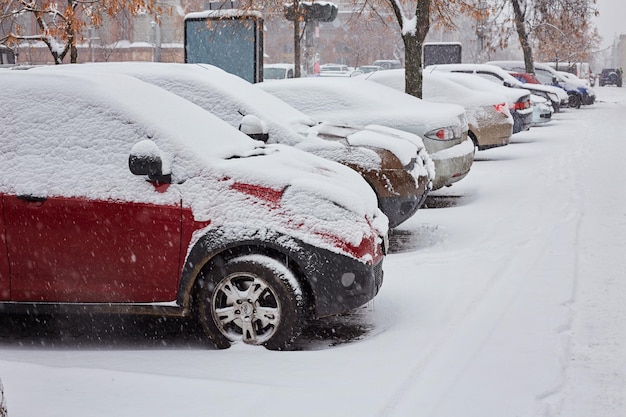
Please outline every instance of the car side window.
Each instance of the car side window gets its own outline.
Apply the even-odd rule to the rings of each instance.
[[[0,164],[8,175],[1,177],[0,191],[45,197],[62,196],[128,200],[131,194],[128,187],[129,182],[137,179],[130,172],[128,166],[129,153],[133,144],[148,137],[149,133],[144,127],[120,113],[104,105],[89,102],[73,95],[71,100],[51,95],[34,104],[29,97],[15,100],[7,128],[0,143]],[[46,123],[46,129],[41,129],[41,123]]]
[[[481,77],[490,81],[495,82],[499,84],[503,84],[504,80],[502,78],[495,74],[489,72],[481,71],[477,71],[477,75],[481,76]]]

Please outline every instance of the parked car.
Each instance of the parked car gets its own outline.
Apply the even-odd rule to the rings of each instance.
[[[221,349],[239,341],[272,349],[287,349],[309,318],[343,313],[366,303],[376,295],[382,283],[387,221],[377,207],[375,195],[361,177],[349,168],[290,147],[256,141],[192,103],[153,85],[123,75],[30,71],[14,71],[0,76],[1,103],[0,118],[7,122],[0,134],[0,231],[0,303],[2,312],[52,312],[146,314],[169,316],[197,316],[209,339]]]
[[[447,79],[443,75],[436,73],[424,73],[423,84],[423,99],[427,101],[462,105],[465,109],[469,128],[468,133],[478,150],[483,150],[508,145],[512,133],[513,119],[508,107],[505,96],[494,93],[475,91]],[[400,69],[372,73],[362,77],[368,80],[379,83],[403,92],[405,91],[405,69]]]
[[[327,63],[327,64],[320,65],[320,69],[319,76],[324,77],[350,77],[354,71],[354,69],[352,69],[346,65],[340,64]]]
[[[276,64],[263,64],[263,80],[277,80],[284,79],[293,78],[295,74],[295,69],[294,64],[284,63],[280,63]]]
[[[552,105],[554,112],[560,112],[562,108],[565,108],[569,106],[569,96],[565,90],[559,87],[553,86],[545,86],[548,87],[552,87],[554,92],[558,97],[559,101],[556,107],[552,101]],[[544,85],[536,78],[537,77],[533,74],[522,72],[509,71],[510,75],[518,80],[527,88],[526,84],[537,85]]]
[[[457,105],[436,103],[426,103],[419,99],[388,87],[367,81],[358,77],[346,79],[331,79],[309,78],[293,79],[279,85],[275,83],[257,84],[259,88],[271,93],[303,112],[317,119],[339,124],[366,126],[373,123],[400,129],[420,136],[435,166],[435,177],[433,183],[433,189],[451,185],[467,175],[473,162],[474,148],[472,141],[467,137],[468,125],[463,107]]]
[[[533,111],[532,122],[532,126],[537,126],[542,125],[552,120],[553,109],[549,102],[545,98],[531,94],[531,102]]]
[[[598,82],[600,87],[607,85],[614,85],[618,87],[622,87],[622,70],[614,68],[604,68],[599,75]]]
[[[373,65],[382,67],[384,69],[398,69],[402,68],[402,64],[399,60],[393,59],[379,59],[381,60],[376,60],[371,64]]]
[[[530,93],[544,98],[551,101],[553,108],[559,109],[561,101],[558,94],[558,87],[546,86],[539,84],[524,84],[514,77],[508,72],[497,66],[485,64],[439,64],[431,67],[437,71],[474,74],[500,85],[511,88],[522,88],[530,91]]]
[[[559,87],[565,90],[569,96],[568,106],[574,108],[580,108],[581,105],[590,105],[594,103],[596,98],[595,91],[583,83],[581,84],[569,81],[561,75],[554,69],[547,64],[534,62],[535,75],[542,84],[547,85],[551,85]],[[487,63],[498,66],[508,71],[522,72],[526,70],[524,61],[492,61]]]
[[[509,109],[514,121],[513,128],[513,134],[528,130],[532,123],[532,107],[530,99],[530,91],[518,88],[511,88],[499,85],[474,74],[446,72],[440,71],[448,79],[475,91],[487,91],[505,96]],[[436,69],[429,67],[423,71],[427,73]]]
[[[240,78],[211,65],[150,63],[99,63],[82,65],[50,66],[38,70],[45,71],[76,71],[121,72],[166,89],[194,103],[218,116],[234,127],[245,129],[252,137],[261,138],[269,143],[279,143],[289,145],[346,165],[358,171],[376,192],[381,210],[388,216],[390,227],[395,227],[414,215],[426,198],[435,175],[432,161],[419,137],[400,131],[380,126],[369,126],[365,128],[338,126],[326,123],[320,124],[281,100]],[[256,116],[258,123],[255,131],[255,125],[242,124],[243,114],[248,118]],[[284,80],[267,84],[281,84],[290,80]]]
[[[363,65],[365,66],[360,66],[356,68],[356,71],[358,71],[363,74],[365,74],[378,71],[385,69],[384,68],[378,65]]]

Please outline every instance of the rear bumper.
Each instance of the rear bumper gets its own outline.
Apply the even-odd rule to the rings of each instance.
[[[481,127],[476,133],[478,144],[478,150],[483,150],[508,145],[510,142],[510,138],[512,134],[512,125],[509,123],[501,123],[499,124],[493,124]]]
[[[513,134],[520,132],[528,130],[531,126],[532,122],[532,109],[527,109],[529,110],[523,113],[519,111],[512,112],[514,122],[513,129]]]
[[[433,190],[451,185],[465,177],[468,174],[473,163],[475,149],[472,140],[468,137],[466,140],[459,144],[430,155],[435,165],[435,178],[433,182]]]

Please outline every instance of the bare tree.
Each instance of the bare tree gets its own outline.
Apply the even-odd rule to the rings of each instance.
[[[528,8],[527,0],[510,0],[512,4],[514,15],[514,21],[520,44],[523,52],[526,72],[529,73],[534,74],[534,62],[532,48],[528,36],[526,19]]]
[[[501,45],[505,46],[510,33],[507,29],[510,25],[514,26],[523,52],[526,70],[530,73],[534,72],[534,55],[536,51],[543,59],[552,60],[581,58],[589,54],[598,45],[599,37],[591,22],[593,16],[597,14],[596,0],[495,0],[491,5],[492,25],[500,27]]]
[[[84,39],[83,33],[90,27],[97,27],[101,25],[105,17],[113,17],[121,11],[126,11],[133,16],[143,13],[149,13],[158,16],[166,12],[155,0],[65,0],[65,3],[46,0],[0,0],[0,42],[10,47],[15,46],[24,41],[40,41],[45,43],[56,64],[61,64],[69,52],[71,64],[77,62],[78,51],[76,45]]]
[[[475,13],[477,9],[477,1],[471,0],[366,0],[362,2],[357,0],[355,4],[361,12],[368,8],[390,23],[396,24],[399,28],[404,46],[405,62],[405,89],[406,93],[422,98],[422,47],[433,22],[438,25],[449,27],[454,25],[454,17],[459,13]]]
[[[598,48],[600,37],[596,28],[592,25],[591,20],[599,12],[595,6],[597,0],[555,0],[550,2],[542,2],[537,10],[537,15],[533,27],[533,36],[535,40],[537,53],[543,60],[561,62],[581,62],[588,61],[592,51]]]

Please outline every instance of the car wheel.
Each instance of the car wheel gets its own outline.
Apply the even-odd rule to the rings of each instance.
[[[581,100],[579,96],[575,94],[570,94],[569,97],[568,103],[569,107],[578,109],[579,108],[581,107]]]
[[[241,342],[253,345],[262,345],[271,350],[287,350],[301,332],[306,322],[306,298],[297,279],[291,271],[279,261],[264,255],[245,255],[213,266],[207,275],[202,278],[198,294],[197,304],[198,317],[206,334],[218,348],[228,348],[232,343]]]

